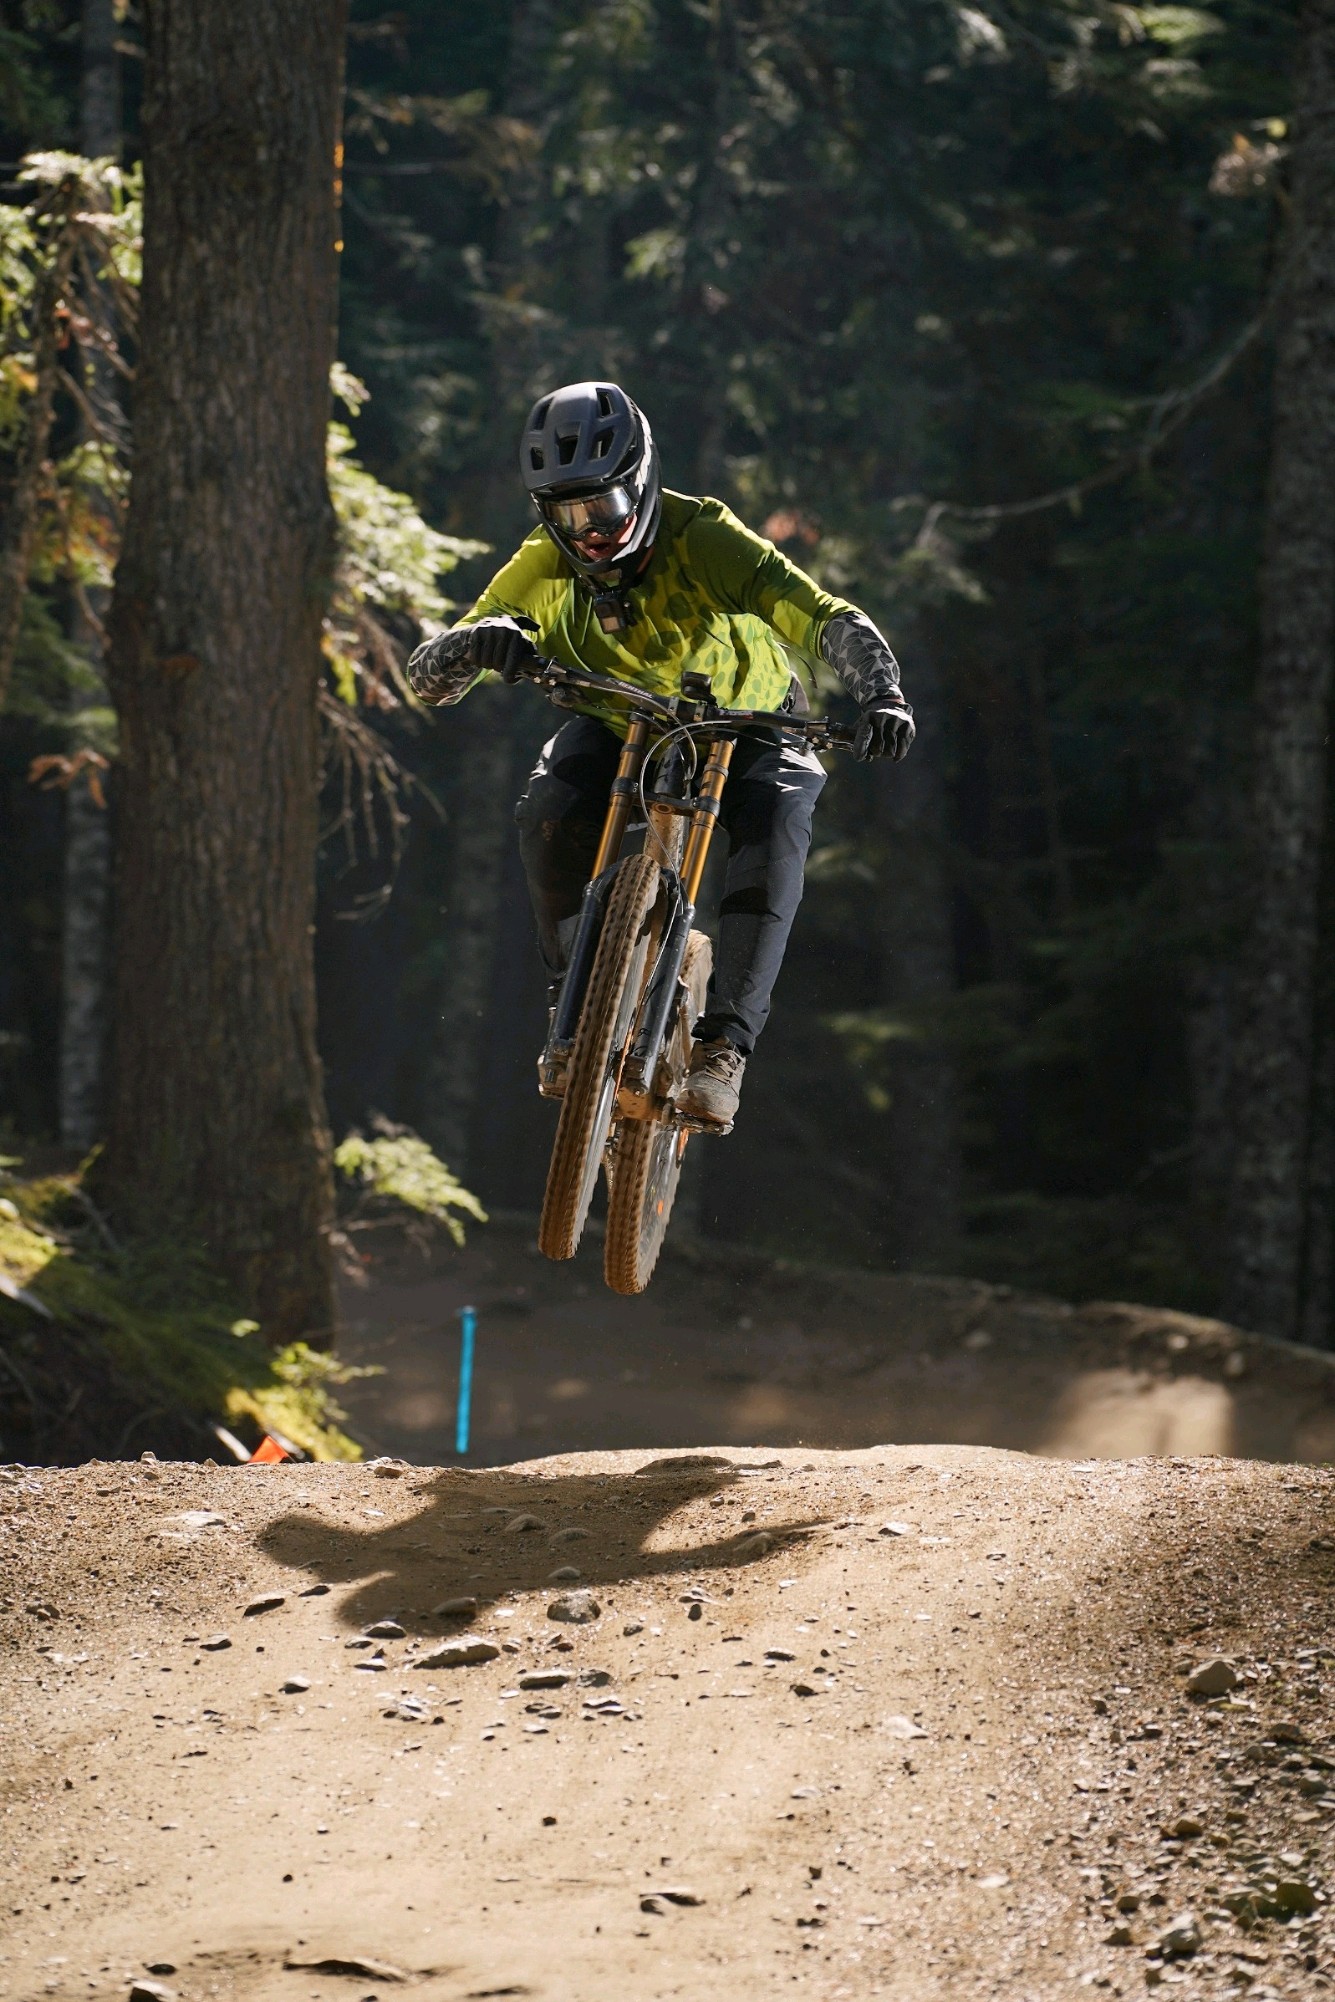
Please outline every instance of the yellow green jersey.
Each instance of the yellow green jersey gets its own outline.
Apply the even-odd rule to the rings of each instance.
[[[538,650],[571,665],[622,679],[666,698],[678,693],[685,670],[707,673],[721,707],[778,710],[789,692],[794,655],[816,658],[827,621],[856,608],[824,591],[771,543],[751,531],[719,500],[663,492],[661,523],[644,576],[624,593],[633,620],[623,631],[607,632],[598,623],[590,587],[576,576],[544,526],[537,527],[490,583],[460,625],[501,614],[534,620]],[[578,705],[624,735],[626,704],[592,695]]]

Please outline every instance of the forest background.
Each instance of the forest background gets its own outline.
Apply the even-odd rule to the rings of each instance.
[[[1005,7],[878,0],[419,0],[388,12],[357,0],[347,46],[340,341],[351,433],[338,446],[366,513],[388,487],[453,542],[417,542],[414,572],[464,605],[528,526],[514,446],[529,400],[559,380],[612,376],[650,413],[670,487],[717,494],[890,633],[921,730],[903,768],[835,766],[821,807],[806,899],[736,1135],[694,1151],[686,1225],[812,1259],[963,1272],[1081,1297],[1110,1294],[1238,1315],[1279,1334],[1331,1342],[1335,1159],[1331,896],[1316,889],[1276,955],[1257,924],[1254,791],[1267,588],[1277,592],[1275,349],[1284,357],[1283,244],[1293,236],[1292,106],[1306,51],[1330,57],[1332,9],[1230,0],[1212,8],[1018,0]],[[512,803],[553,716],[531,692],[484,687],[462,709],[428,717],[404,701],[393,670],[440,603],[367,586],[357,646],[326,645],[329,679],[406,776],[347,814],[348,755],[329,761],[316,942],[320,1047],[334,1132],[384,1117],[421,1131],[488,1206],[536,1209],[551,1126],[533,1086],[543,999],[513,836]],[[78,945],[93,973],[74,993],[70,917],[81,857],[116,810],[115,737],[69,563],[34,570],[0,743],[0,1121],[17,1135],[85,1146],[98,1137],[104,1066],[100,920]],[[0,145],[15,206],[21,156],[86,137],[88,19],[111,21],[101,61],[117,92],[114,150],[136,161],[142,61],[134,6],[10,0],[0,10]],[[1257,955],[1296,992],[1302,1033],[1273,1032],[1294,1077],[1273,1100],[1292,1152],[1283,1273],[1246,1271],[1246,1134],[1257,1129]],[[32,762],[98,745],[114,762],[106,809],[86,784],[34,786]],[[1303,839],[1318,857],[1328,812],[1324,759]],[[77,449],[80,412],[61,406],[52,457]],[[1312,130],[1335,125],[1328,66]],[[1317,522],[1335,568],[1335,515]]]

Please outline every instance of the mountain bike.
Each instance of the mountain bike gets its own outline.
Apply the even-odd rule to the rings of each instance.
[[[690,1064],[693,1026],[703,1012],[713,962],[710,940],[693,926],[698,898],[737,736],[761,728],[801,738],[818,750],[851,749],[856,730],[827,720],[778,712],[719,709],[704,673],[686,673],[679,696],[662,698],[622,681],[541,658],[522,674],[559,707],[578,708],[581,694],[615,695],[628,705],[628,726],[589,883],[585,889],[539,1069],[540,1091],[561,1103],[539,1229],[539,1250],[556,1261],[575,1255],[602,1168],[608,1187],[603,1276],[611,1290],[632,1296],[646,1290],[662,1246],[692,1132],[729,1130],[694,1124],[677,1110],[674,1099]],[[644,843],[636,853],[627,843],[642,830]]]

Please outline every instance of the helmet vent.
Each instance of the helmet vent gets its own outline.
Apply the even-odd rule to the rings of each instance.
[[[532,446],[529,453],[530,461],[533,470],[540,472],[545,469],[545,457],[540,447]]]
[[[613,438],[613,432],[609,429],[598,433],[593,442],[591,456],[598,459],[605,458],[609,453]]]
[[[579,441],[577,433],[568,433],[564,436],[559,438],[557,442],[559,465],[568,466],[574,461]]]
[[[545,425],[552,398],[548,397],[538,404],[530,415],[529,426],[530,430],[542,430]]]
[[[598,415],[603,418],[610,418],[614,415],[611,397],[607,390],[599,389],[597,393]]]

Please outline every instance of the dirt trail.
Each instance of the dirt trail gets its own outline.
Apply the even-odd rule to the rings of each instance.
[[[127,1997],[137,1977],[190,2001],[353,2002],[527,1996],[561,2002],[770,1997],[1043,1998],[1174,1985],[1185,1996],[1311,1999],[1335,1983],[1335,1945],[1324,1890],[1333,1847],[1330,1473],[1217,1459],[1071,1463],[967,1446],[843,1452],[728,1450],[712,1466],[653,1468],[645,1453],[588,1454],[475,1472],[399,1466],[233,1469],[114,1465],[0,1474],[4,1795],[0,1991],[6,1999]],[[1236,1664],[1237,1687],[1210,1701],[1188,1696],[1185,1672],[1218,1652]],[[456,1668],[417,1665],[445,1635],[468,1631],[488,1659]],[[557,1596],[587,1588],[600,1611],[583,1625],[550,1618]],[[431,1611],[462,1593],[481,1601],[467,1619]]]
[[[369,1287],[347,1292],[345,1355],[388,1372],[350,1387],[346,1400],[359,1436],[416,1462],[453,1457],[459,1306],[471,1301],[480,1310],[473,1460],[506,1462],[526,1454],[655,1445],[665,1437],[848,1448],[890,1441],[992,1445],[1073,1458],[1219,1453],[1270,1460],[1335,1460],[1335,1356],[1258,1338],[1216,1321],[1139,1306],[1097,1303],[1081,1307],[975,1282],[876,1272],[822,1271],[723,1247],[670,1245],[648,1295],[622,1300],[604,1289],[596,1238],[567,1266],[539,1258],[530,1226],[500,1220],[474,1233],[465,1251],[426,1262],[386,1248]]]

